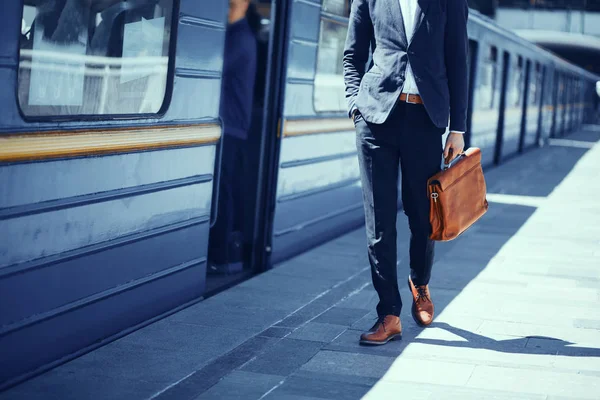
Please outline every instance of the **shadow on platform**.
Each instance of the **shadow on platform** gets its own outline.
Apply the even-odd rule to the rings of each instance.
[[[440,328],[448,332],[465,339],[465,341],[454,341],[414,338],[415,343],[431,344],[443,346],[489,350],[505,353],[543,355],[557,355],[575,357],[600,357],[600,348],[591,348],[571,346],[577,344],[564,340],[550,337],[538,336],[516,337],[511,339],[497,340],[463,329],[458,328],[445,323],[432,323],[431,328]]]

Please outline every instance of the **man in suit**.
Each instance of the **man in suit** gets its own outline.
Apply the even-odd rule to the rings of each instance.
[[[368,249],[373,283],[379,297],[377,308],[378,320],[371,330],[361,336],[361,344],[384,344],[401,336],[400,312],[402,307],[397,278],[397,243],[396,222],[398,199],[398,170],[400,165],[402,180],[402,203],[411,229],[409,287],[413,296],[412,315],[419,326],[428,326],[433,320],[434,308],[428,286],[434,255],[434,243],[430,240],[429,201],[427,194],[427,180],[439,171],[443,154],[449,160],[463,151],[467,104],[467,53],[468,45],[467,28],[468,8],[466,0],[353,0],[343,61],[349,114],[355,123],[366,218]],[[444,148],[441,141],[449,122],[450,131]]]

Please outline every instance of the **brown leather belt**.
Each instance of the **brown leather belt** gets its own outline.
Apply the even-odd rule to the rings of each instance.
[[[418,95],[414,94],[410,94],[402,93],[400,96],[400,101],[401,101],[414,104],[423,104],[422,98]]]

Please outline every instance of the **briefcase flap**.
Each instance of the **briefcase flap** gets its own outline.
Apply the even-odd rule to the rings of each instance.
[[[463,153],[458,161],[448,169],[440,171],[429,180],[430,183],[438,183],[441,191],[443,191],[458,181],[464,176],[468,174],[472,169],[480,165],[481,161],[481,149],[472,146]]]

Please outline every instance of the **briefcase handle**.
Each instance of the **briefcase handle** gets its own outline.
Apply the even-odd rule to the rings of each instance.
[[[446,170],[451,167],[458,161],[465,156],[465,152],[463,151],[455,158],[450,162],[448,163],[442,154],[442,169],[445,170]],[[449,157],[450,159],[452,155],[452,150],[450,150]]]

